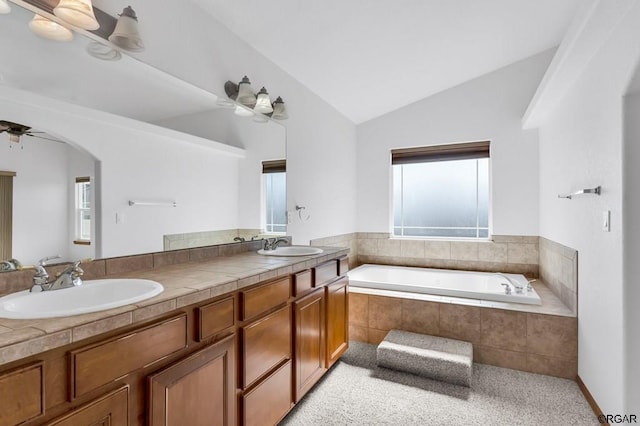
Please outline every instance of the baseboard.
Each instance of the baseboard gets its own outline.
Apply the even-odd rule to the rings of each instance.
[[[602,411],[589,391],[584,383],[579,376],[576,376],[576,381],[579,387],[592,409],[594,413],[598,419],[603,418],[603,413]],[[605,422],[600,425],[610,426],[608,422]]]

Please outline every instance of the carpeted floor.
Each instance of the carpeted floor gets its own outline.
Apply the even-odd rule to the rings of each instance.
[[[286,417],[280,425],[404,425],[453,425],[457,426],[472,425],[543,425],[577,426],[600,425],[575,382],[568,380],[479,364],[475,364],[471,388],[444,383],[376,366],[376,346],[358,342],[350,342],[350,348],[342,358]]]

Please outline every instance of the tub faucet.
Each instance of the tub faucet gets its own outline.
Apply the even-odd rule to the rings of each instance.
[[[289,241],[285,238],[268,238],[264,240],[264,244],[263,249],[267,251],[274,250],[278,247],[279,244],[283,243],[287,244]]]
[[[44,267],[47,261],[58,257],[55,257],[41,259],[35,267],[36,272],[33,278],[33,285],[30,290],[32,292],[36,292],[56,290],[82,285],[81,277],[84,272],[79,266],[84,260],[78,260],[66,268],[55,280],[56,281],[49,282],[49,276]]]
[[[243,237],[236,237],[232,240],[243,243],[244,241],[245,243],[245,238]]]
[[[520,294],[523,293],[524,286],[523,285],[504,274],[499,272],[495,272],[494,274],[503,278],[507,280],[515,289],[516,293]]]

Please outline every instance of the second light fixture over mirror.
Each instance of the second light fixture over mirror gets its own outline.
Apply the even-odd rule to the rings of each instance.
[[[280,96],[272,103],[267,90],[264,86],[256,94],[252,89],[250,79],[245,75],[238,84],[228,81],[224,85],[225,92],[229,98],[246,107],[253,111],[253,113],[258,113],[276,120],[283,120],[289,118],[283,101]],[[235,113],[242,116],[252,116],[251,111],[238,106]],[[233,107],[233,104],[228,105]]]

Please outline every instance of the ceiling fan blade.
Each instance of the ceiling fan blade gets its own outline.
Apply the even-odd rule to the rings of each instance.
[[[41,139],[63,144],[66,142],[57,139],[49,138],[42,136],[36,135],[29,132],[30,133],[25,133],[24,137],[25,136],[29,136],[35,138]],[[40,133],[46,133],[44,132],[37,132]]]

